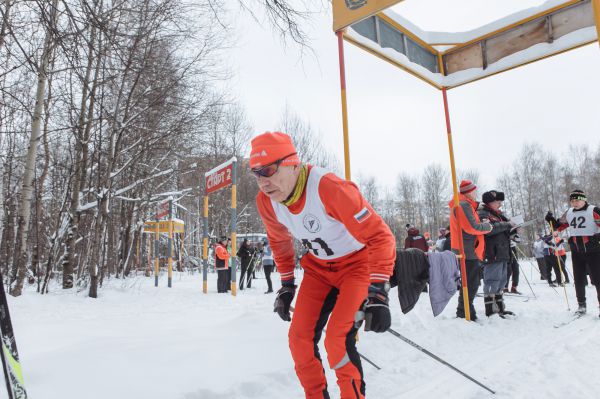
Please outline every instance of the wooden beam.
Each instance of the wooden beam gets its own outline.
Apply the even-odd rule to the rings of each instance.
[[[445,64],[447,68],[447,74],[451,74],[458,71],[474,68],[484,68],[482,47],[480,43],[475,43],[465,48],[460,51],[449,54],[445,57]]]
[[[597,31],[597,38],[600,45],[600,0],[592,0],[593,13],[594,13],[596,29]]]
[[[533,15],[529,17],[493,31],[472,40],[456,46],[443,52],[443,55],[447,54],[451,52],[459,50],[461,48],[466,47],[472,44],[486,39],[502,33],[529,22],[541,17],[551,14],[559,10],[570,7],[574,5],[581,4],[582,0],[572,0],[547,10]]]

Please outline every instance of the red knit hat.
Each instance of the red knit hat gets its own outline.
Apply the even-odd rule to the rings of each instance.
[[[475,190],[477,187],[474,183],[469,180],[462,180],[460,183],[460,193],[462,194],[466,194]]]
[[[296,165],[300,164],[300,160],[290,136],[280,132],[266,132],[254,138],[251,142],[250,165],[251,168],[259,168],[285,158],[282,162],[283,165]]]

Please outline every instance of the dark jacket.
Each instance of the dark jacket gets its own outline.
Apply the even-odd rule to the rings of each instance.
[[[239,257],[240,258],[241,266],[244,267],[248,266],[255,251],[256,250],[246,243],[241,245],[237,253],[237,257]]]
[[[448,232],[445,237],[446,238],[443,245],[442,250],[445,251],[451,251],[451,234],[452,233]]]
[[[405,249],[416,248],[426,252],[428,251],[428,246],[426,241],[424,237],[420,235],[419,230],[411,226],[407,231],[408,235],[405,240]]]
[[[485,204],[478,209],[478,214],[480,219],[488,219],[492,226],[492,231],[484,236],[485,238],[485,244],[484,263],[490,263],[504,261],[508,262],[511,258],[510,239],[510,233],[512,226],[509,222],[507,217],[503,215],[501,211],[495,211]]]
[[[396,257],[393,275],[390,278],[391,287],[398,286],[398,295],[401,307],[403,313],[407,313],[413,309],[429,279],[429,263],[426,255],[423,251],[413,248],[406,250],[398,250]]]

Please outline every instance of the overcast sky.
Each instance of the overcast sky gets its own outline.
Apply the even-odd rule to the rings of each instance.
[[[559,154],[571,143],[598,147],[600,131],[600,47],[597,43],[448,91],[457,164],[458,169],[478,169],[481,174],[480,188],[492,189],[497,176],[511,164],[523,143],[530,142]],[[375,176],[381,186],[393,187],[399,172],[419,174],[424,166],[434,161],[448,167],[449,161],[441,91],[350,44],[345,42],[352,178],[356,179],[360,174]],[[331,28],[332,20],[330,9],[315,17],[308,29],[314,53],[300,57],[298,46],[288,45],[287,49],[265,24],[259,25],[243,12],[235,17],[236,47],[227,54],[235,76],[230,87],[242,103],[257,134],[275,129],[286,105],[318,131],[325,146],[343,162],[343,145],[337,41]],[[530,5],[539,5],[544,0],[407,0],[395,9],[423,29],[435,31],[462,31],[472,29]],[[449,3],[460,4],[458,12]]]

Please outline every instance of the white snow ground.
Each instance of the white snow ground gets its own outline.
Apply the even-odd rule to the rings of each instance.
[[[55,285],[46,297],[30,291],[18,298],[10,297],[9,303],[29,397],[33,399],[129,399],[134,398],[155,399],[257,399],[303,398],[303,393],[295,375],[287,344],[288,323],[283,322],[272,312],[273,294],[265,295],[265,279],[256,280],[252,289],[239,292],[237,297],[216,293],[214,274],[210,274],[210,294],[201,293],[201,275],[175,275],[173,288],[167,289],[165,276],[161,277],[159,289],[153,286],[153,278],[138,277],[126,280],[112,280],[102,289],[98,299],[87,298],[84,293],[65,293]],[[507,308],[519,314],[515,320],[487,319],[483,314],[483,299],[478,297],[475,302],[481,320],[475,324],[454,318],[457,295],[438,318],[433,318],[427,294],[423,294],[415,309],[407,315],[401,314],[396,289],[392,289],[393,328],[498,392],[494,396],[390,334],[361,333],[357,349],[381,367],[380,371],[363,362],[368,398],[393,398],[597,398],[600,387],[598,368],[600,356],[600,320],[593,288],[588,286],[588,315],[559,329],[552,326],[569,318],[562,287],[556,292],[541,281],[529,262],[521,263],[538,299],[507,297]],[[326,367],[332,399],[339,395],[333,372]],[[532,295],[522,275],[519,288],[527,297]],[[575,306],[574,288],[570,285],[567,290],[571,308]],[[6,393],[0,388],[0,399]]]

